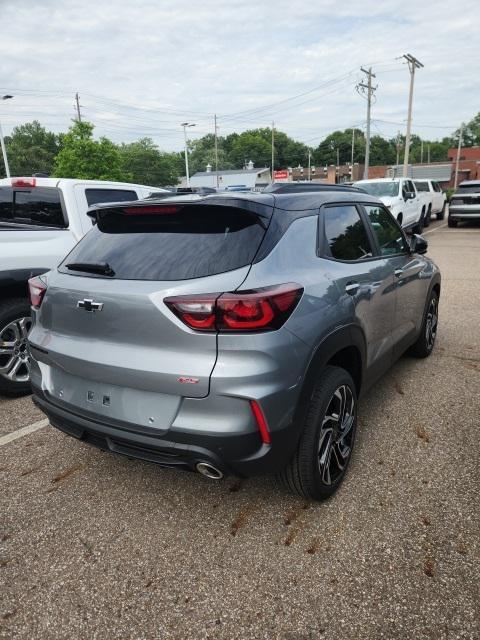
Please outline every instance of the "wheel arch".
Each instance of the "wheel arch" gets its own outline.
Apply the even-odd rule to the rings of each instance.
[[[357,395],[360,393],[365,376],[365,368],[367,347],[365,337],[361,328],[355,324],[339,328],[328,335],[318,344],[313,352],[304,377],[294,416],[294,423],[301,424],[303,419],[314,388],[315,382],[320,372],[328,365],[337,366],[346,370],[352,377],[355,383]]]

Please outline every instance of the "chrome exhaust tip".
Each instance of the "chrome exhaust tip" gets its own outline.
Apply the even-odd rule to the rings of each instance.
[[[209,463],[205,462],[200,462],[196,464],[196,470],[201,474],[213,480],[219,480],[223,478],[223,473],[218,469]]]

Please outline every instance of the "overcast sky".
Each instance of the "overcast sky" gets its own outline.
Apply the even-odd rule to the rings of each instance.
[[[373,112],[372,132],[390,136],[405,130],[409,77],[407,65],[397,58],[408,51],[426,65],[416,73],[413,130],[424,138],[439,139],[480,111],[480,0],[464,0],[460,4],[442,0],[364,0],[345,3],[326,0],[229,1],[89,0],[0,0],[2,31],[0,41],[0,94],[12,93],[15,99],[0,102],[0,117],[6,134],[16,125],[36,118],[52,131],[66,130],[73,115],[74,94],[80,92],[83,117],[95,124],[95,134],[126,142],[150,135],[163,150],[182,148],[181,122],[188,121],[197,125],[189,130],[192,138],[213,131],[213,114],[217,112],[220,135],[271,124],[314,147],[332,130],[365,125],[366,101],[354,89],[362,77],[360,66],[372,66],[378,87]]]

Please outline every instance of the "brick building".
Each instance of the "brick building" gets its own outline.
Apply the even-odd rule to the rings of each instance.
[[[460,149],[458,182],[465,180],[476,180],[480,179],[480,146],[475,146],[471,147],[465,147]],[[452,162],[454,169],[457,158],[457,148],[448,149],[448,160]]]

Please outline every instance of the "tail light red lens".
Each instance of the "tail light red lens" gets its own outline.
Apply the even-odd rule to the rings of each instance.
[[[260,406],[255,400],[251,400],[250,405],[256,421],[258,430],[262,441],[265,444],[271,444],[271,438],[270,433],[266,419]]]
[[[36,185],[36,178],[34,177],[27,177],[25,178],[12,178],[11,181],[12,187],[23,188],[35,187]]]
[[[36,309],[40,308],[43,298],[47,289],[47,285],[38,277],[34,277],[28,280],[29,296],[31,305]]]
[[[290,283],[271,287],[244,292],[185,296],[166,298],[164,301],[169,307],[186,325],[195,330],[221,333],[230,332],[269,331],[280,328],[291,314],[298,303],[303,292],[303,288],[296,284]]]

